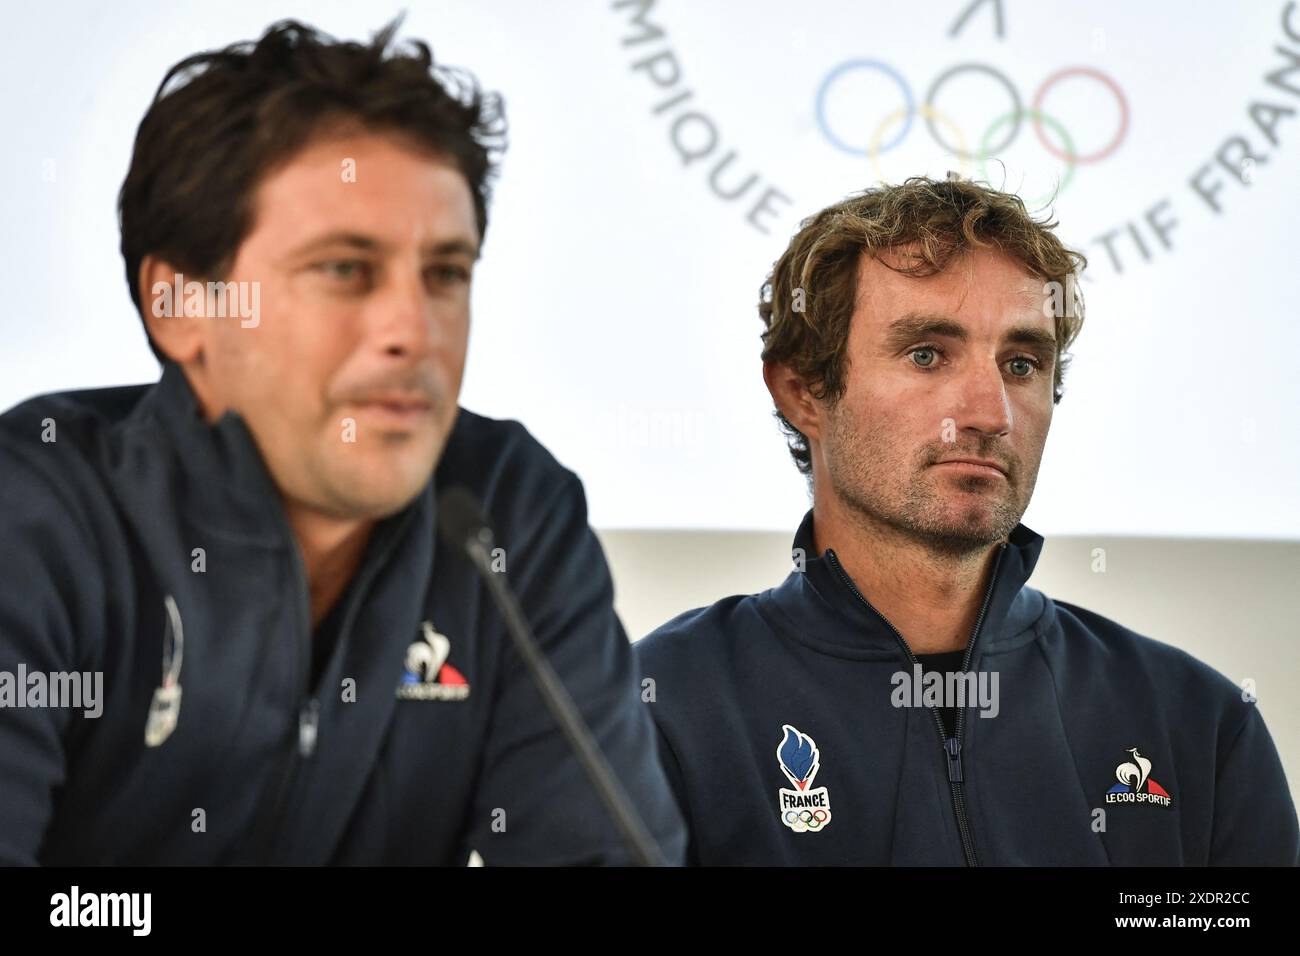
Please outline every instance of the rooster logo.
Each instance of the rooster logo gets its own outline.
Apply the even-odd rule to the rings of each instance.
[[[450,640],[444,635],[435,630],[430,620],[422,623],[422,640],[418,640],[409,645],[405,656],[403,673],[397,691],[397,697],[404,699],[435,700],[461,700],[468,696],[469,685],[464,676],[447,661],[450,654]]]
[[[1141,791],[1142,785],[1146,782],[1151,770],[1151,761],[1139,754],[1137,748],[1132,748],[1128,751],[1133,755],[1135,762],[1124,762],[1117,767],[1116,774],[1119,782],[1134,791]]]
[[[1129,748],[1128,753],[1132,755],[1132,760],[1122,762],[1116,767],[1115,774],[1118,783],[1107,790],[1106,803],[1145,803],[1168,807],[1172,805],[1172,798],[1168,791],[1151,777],[1152,761],[1143,755],[1135,748]]]

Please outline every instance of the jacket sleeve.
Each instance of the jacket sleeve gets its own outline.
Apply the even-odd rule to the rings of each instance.
[[[1300,865],[1300,834],[1296,812],[1280,758],[1262,717],[1255,705],[1251,708],[1217,773],[1213,831],[1209,864],[1219,866]]]
[[[87,627],[100,577],[70,502],[61,502],[46,478],[17,460],[11,448],[0,442],[0,463],[5,476],[0,482],[0,765],[0,865],[37,865],[43,840],[54,814],[55,796],[67,773],[65,747],[75,722],[87,719],[83,710],[50,706],[19,706],[28,700],[25,674],[79,671],[74,636]]]
[[[542,509],[530,512],[537,530],[516,547],[507,542],[506,570],[534,634],[661,851],[666,863],[681,864],[685,843],[685,829],[658,759],[652,719],[640,702],[630,644],[613,608],[613,584],[600,544],[588,525],[585,495],[578,477],[567,471],[560,493]],[[635,861],[511,643],[503,655],[466,842],[489,865],[630,865]]]

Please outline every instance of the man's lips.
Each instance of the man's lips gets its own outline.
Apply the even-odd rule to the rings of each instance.
[[[963,472],[967,474],[1007,478],[1006,472],[1001,465],[993,461],[975,458],[954,458],[937,462],[935,466]]]
[[[404,394],[375,394],[353,403],[362,413],[377,425],[384,428],[410,429],[420,426],[432,415],[434,405],[426,398]]]

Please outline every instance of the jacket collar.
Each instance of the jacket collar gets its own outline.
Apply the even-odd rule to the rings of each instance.
[[[856,657],[896,657],[902,652],[892,625],[862,597],[854,593],[855,585],[828,548],[826,553],[817,553],[813,532],[813,510],[809,508],[793,539],[797,566],[783,584],[769,593],[770,603],[785,620],[789,631],[801,640],[827,652]],[[1000,550],[972,665],[988,649],[1015,639],[1044,617],[1048,603],[1042,594],[1026,586],[1036,564],[1045,539],[1024,525],[1017,524]],[[800,572],[796,558],[803,556],[804,569]]]

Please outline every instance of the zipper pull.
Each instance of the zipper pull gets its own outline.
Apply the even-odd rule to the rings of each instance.
[[[318,730],[318,719],[319,705],[317,700],[313,699],[306,703],[300,711],[299,718],[299,754],[305,758],[311,757],[315,749]]]
[[[945,740],[945,749],[948,759],[948,774],[950,782],[963,782],[960,756],[961,744],[958,738],[954,737]]]
[[[179,681],[183,656],[183,629],[180,614],[173,596],[169,594],[163,598],[168,617],[169,631],[164,636],[162,664],[162,682],[156,689],[148,712],[145,731],[145,742],[148,747],[159,747],[173,732],[177,724],[180,710],[182,691]]]

